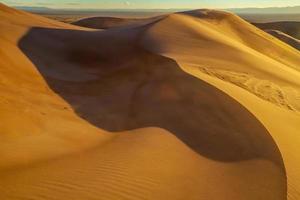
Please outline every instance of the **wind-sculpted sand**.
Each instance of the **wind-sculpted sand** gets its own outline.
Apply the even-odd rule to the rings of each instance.
[[[299,112],[300,110],[300,95],[299,90],[291,87],[282,87],[268,80],[259,79],[250,74],[244,73],[239,73],[232,71],[226,70],[222,70],[207,68],[199,66],[199,70],[204,73],[222,80],[236,85],[252,93],[257,96],[278,106],[292,111]]]
[[[1,118],[0,129],[0,199],[106,199],[222,199],[226,200],[239,199],[247,200],[260,199],[296,200],[299,196],[300,174],[299,170],[300,157],[297,152],[300,123],[298,94],[300,81],[299,65],[300,61],[299,52],[230,13],[210,10],[200,10],[157,17],[105,30],[98,30],[69,25],[11,9],[1,4],[0,9],[0,114]],[[288,95],[288,91],[295,91],[295,95]]]

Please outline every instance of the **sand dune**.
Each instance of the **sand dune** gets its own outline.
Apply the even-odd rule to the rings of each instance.
[[[255,23],[254,25],[258,27],[277,38],[281,40],[295,48],[299,50],[300,50],[300,22],[283,22],[260,23]]]
[[[299,157],[297,150],[299,143],[297,131],[300,127],[299,100],[300,55],[298,51],[232,14],[213,10],[199,10],[146,19],[130,25],[126,23],[116,28],[114,24],[104,25],[115,28],[106,30],[95,30],[61,23],[9,8],[0,4],[0,96],[0,114],[2,121],[0,125],[0,199],[204,199],[250,199],[263,199],[294,200],[299,199],[300,190]]]
[[[265,30],[269,29],[278,30],[291,36],[297,39],[300,39],[300,22],[294,21],[281,21],[279,22],[260,23],[254,23],[254,25],[260,28]]]
[[[300,26],[298,22],[276,22],[271,23],[255,23],[254,25],[262,29],[266,32],[295,48],[299,50],[300,48],[300,41],[294,37],[300,37],[299,36],[299,30],[297,30]],[[100,29],[104,29],[115,28],[125,26],[139,25],[142,23],[146,23],[148,22],[144,19],[129,19],[125,18],[107,17],[90,17],[92,18],[87,18],[81,19],[72,23],[72,24],[88,28]],[[290,34],[294,36],[293,38],[292,36],[291,36],[282,32],[283,31],[288,32]],[[273,30],[273,28],[277,28],[280,30]]]
[[[299,26],[300,28],[300,23],[298,22],[281,22],[259,23],[254,23],[254,25],[260,28],[266,32],[295,48],[299,50],[300,48],[300,40],[299,42],[300,34],[299,36],[300,32]],[[144,19],[129,19],[125,18],[107,17],[89,17],[91,18],[87,18],[81,19],[72,23],[72,24],[84,27],[98,29],[106,29],[132,25],[136,24],[141,25],[139,24],[144,23],[148,22]],[[275,29],[277,30],[272,30]]]
[[[280,31],[276,30],[265,30],[266,32],[283,41],[293,47],[299,50],[300,50],[300,40],[294,38]]]

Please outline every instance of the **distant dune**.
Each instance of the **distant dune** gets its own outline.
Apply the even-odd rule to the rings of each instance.
[[[287,34],[299,40],[300,40],[300,22],[284,21],[283,22],[279,22],[261,23],[255,23],[254,25],[262,29],[267,30],[267,29],[272,30],[277,30]]]
[[[129,21],[107,18],[99,23],[95,19],[82,21],[86,27],[66,24],[10,8],[0,3],[0,117],[0,199],[15,200],[19,199],[56,200],[75,199],[81,200],[104,199],[156,200],[160,199],[189,200],[209,199],[214,200],[254,199],[291,200],[300,200],[300,156],[299,152],[300,138],[300,52],[229,12],[203,9],[166,15],[154,18]]]
[[[281,40],[295,48],[299,50],[300,50],[300,22],[291,22],[284,21],[280,22],[260,23],[254,23],[254,25],[258,27],[277,38]]]
[[[274,30],[264,30],[268,33],[281,40],[295,48],[299,50],[300,50],[300,40],[294,38],[280,31]]]
[[[226,9],[232,12],[236,13],[257,14],[299,14],[300,12],[300,6],[290,6],[286,7],[270,7],[260,8],[256,7],[244,8],[236,8]]]

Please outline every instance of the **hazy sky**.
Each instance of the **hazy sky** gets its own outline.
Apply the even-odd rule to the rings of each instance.
[[[59,8],[117,8],[123,8],[127,9],[134,8],[199,8],[203,7],[212,8],[220,8],[253,7],[291,6],[300,5],[300,0],[0,0],[0,2],[13,6],[33,6]]]

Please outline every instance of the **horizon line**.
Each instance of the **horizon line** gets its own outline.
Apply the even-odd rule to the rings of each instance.
[[[77,8],[59,7],[59,8],[39,6],[11,6],[9,7],[18,8],[43,8],[51,10],[188,10],[207,9],[259,9],[278,8],[287,8],[300,7],[300,5],[298,6],[279,7],[227,7],[219,8],[221,7],[200,7],[194,8],[196,7],[190,8]]]
[[[281,8],[289,8],[300,7],[300,3],[299,5],[291,6],[278,6],[258,7],[204,7],[194,8],[196,7],[190,8],[175,8],[177,7],[171,8],[127,8],[100,8],[102,7],[96,8],[91,8],[93,7],[87,8],[66,7],[58,7],[38,6],[18,5],[9,5],[5,3],[1,2],[0,3],[10,7],[19,8],[43,8],[55,10],[186,10],[205,9],[256,9]]]

